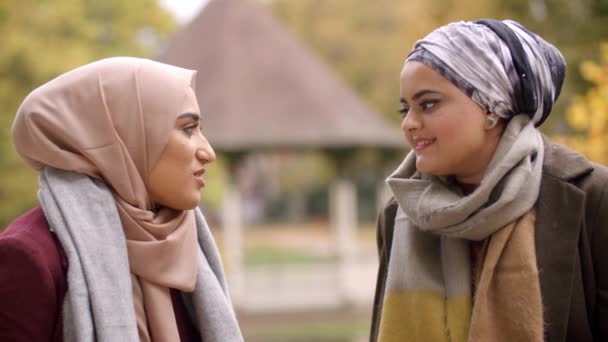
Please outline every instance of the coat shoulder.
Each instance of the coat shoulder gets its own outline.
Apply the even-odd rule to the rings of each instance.
[[[0,313],[0,341],[27,341],[58,340],[52,338],[61,336],[59,318],[66,287],[66,274],[62,262],[61,246],[54,238],[50,230],[41,208],[35,208],[13,221],[0,236]]]
[[[0,244],[6,247],[18,248],[31,257],[42,262],[46,262],[52,266],[53,262],[61,260],[60,247],[50,228],[43,211],[40,207],[36,207],[14,220],[0,235]]]
[[[584,155],[564,145],[555,142],[544,136],[544,149],[543,172],[544,176],[549,176],[563,180],[568,181],[587,175],[593,170],[593,164]]]

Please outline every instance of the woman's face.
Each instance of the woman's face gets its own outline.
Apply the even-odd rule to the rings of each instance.
[[[168,141],[159,159],[153,167],[149,175],[148,184],[148,191],[154,203],[178,210],[187,210],[196,207],[200,201],[200,191],[205,185],[204,175],[206,164],[215,160],[215,153],[201,131],[200,111],[193,91],[189,90],[188,97],[180,115],[178,115]]]
[[[402,127],[408,142],[412,147],[416,155],[416,168],[423,173],[435,175],[454,175],[461,183],[479,184],[489,163],[500,138],[499,125],[489,126],[486,121],[488,117],[484,110],[450,82],[432,69],[418,61],[410,61],[405,64],[400,77],[402,112],[404,116]]]

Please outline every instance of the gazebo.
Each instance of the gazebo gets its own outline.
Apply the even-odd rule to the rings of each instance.
[[[234,163],[245,154],[254,151],[280,149],[312,149],[325,151],[335,161],[338,169],[351,150],[359,148],[375,148],[381,151],[404,149],[404,141],[399,129],[370,108],[322,62],[298,42],[264,9],[248,0],[211,0],[196,18],[180,31],[157,58],[161,62],[197,70],[197,95],[203,116],[204,133],[215,149]],[[330,188],[330,220],[335,233],[340,260],[347,264],[350,257],[353,232],[357,224],[356,213],[356,191],[352,182],[340,176]],[[240,269],[242,262],[241,220],[238,216],[240,199],[238,189],[233,188],[225,198],[223,221],[226,259],[236,302],[243,289]]]

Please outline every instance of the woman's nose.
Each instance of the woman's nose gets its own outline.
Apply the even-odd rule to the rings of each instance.
[[[419,118],[418,119],[414,113],[408,113],[404,118],[401,125],[403,132],[407,134],[407,133],[415,130],[420,128],[421,124]]]
[[[216,155],[213,149],[204,136],[199,147],[196,152],[196,158],[204,163],[210,163],[216,160]]]

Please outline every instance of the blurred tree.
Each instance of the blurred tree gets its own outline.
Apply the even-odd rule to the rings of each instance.
[[[457,20],[475,19],[494,11],[495,5],[493,1],[475,0],[430,0],[426,1],[368,0],[276,0],[269,3],[274,14],[285,23],[291,31],[313,49],[352,86],[374,106],[393,120],[398,121],[400,117],[397,113],[399,106],[399,73],[403,62],[414,42],[442,24]]]
[[[570,66],[561,98],[548,122],[542,128],[549,132],[566,126],[562,119],[565,106],[569,103],[572,94],[584,92],[587,85],[576,72],[578,64],[583,60],[595,57],[597,42],[608,38],[608,0],[582,0],[578,1],[560,0],[422,0],[413,1],[381,0],[372,1],[364,0],[275,0],[267,2],[274,13],[298,36],[315,50],[361,94],[373,105],[383,113],[397,121],[400,117],[394,114],[398,106],[398,78],[402,63],[414,42],[441,25],[458,20],[472,20],[482,18],[515,19],[560,48]]]
[[[608,142],[608,43],[601,44],[601,57],[599,63],[591,61],[585,61],[581,64],[580,73],[583,78],[593,85],[584,95],[575,97],[571,105],[566,112],[566,118],[568,123],[575,133],[567,137],[562,136],[555,138],[559,141],[569,145],[575,149],[584,153],[591,159],[608,166],[608,147],[605,142]]]
[[[150,56],[174,30],[174,23],[170,14],[161,9],[155,0],[132,0],[128,1],[112,0],[0,0],[0,35],[3,39],[0,55],[0,231],[13,218],[36,204],[37,175],[23,165],[13,150],[10,135],[11,122],[18,107],[25,95],[39,85],[67,70],[103,57],[117,55]]]

